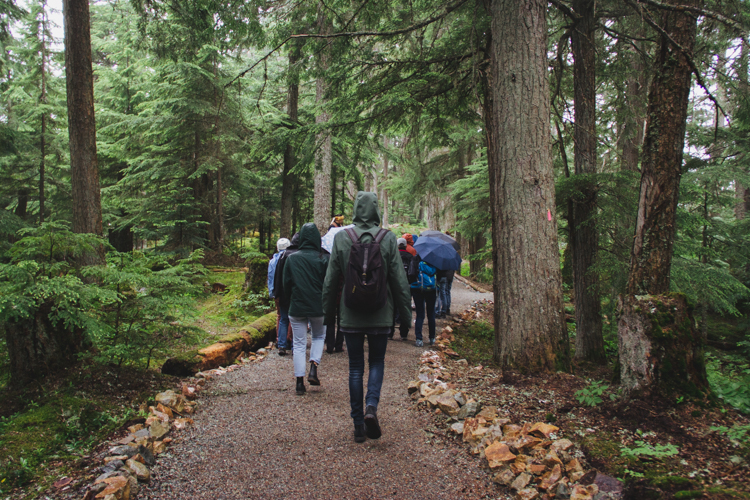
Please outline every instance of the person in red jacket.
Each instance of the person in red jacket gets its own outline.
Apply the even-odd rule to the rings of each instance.
[[[406,241],[407,245],[406,247],[406,251],[410,253],[413,256],[417,256],[417,251],[414,249],[413,244],[413,238],[412,234],[408,233],[404,233],[402,236]]]

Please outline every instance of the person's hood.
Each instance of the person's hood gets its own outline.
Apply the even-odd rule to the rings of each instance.
[[[290,246],[286,249],[297,249],[299,248],[300,238],[300,234],[301,233],[297,232],[292,237]]]
[[[301,227],[299,234],[299,249],[302,250],[306,249],[309,250],[314,250],[320,253],[321,247],[321,238],[320,233],[317,227],[314,223],[306,223]]]
[[[406,233],[403,236],[403,237],[406,241],[408,245],[413,246],[413,239],[412,234]]]
[[[354,206],[354,213],[353,222],[357,225],[365,229],[369,229],[375,226],[379,226],[381,221],[381,216],[378,208],[377,195],[372,192],[358,191]]]

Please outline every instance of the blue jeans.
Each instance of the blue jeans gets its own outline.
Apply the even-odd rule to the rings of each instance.
[[[428,322],[429,336],[430,339],[434,339],[436,334],[435,315],[436,290],[422,290],[418,288],[411,288],[411,293],[414,300],[416,313],[415,326],[415,335],[417,340],[422,340],[422,329],[426,313]]]
[[[349,384],[351,415],[354,425],[364,425],[363,391],[364,359],[364,347],[365,333],[344,333],[349,360]],[[374,406],[377,410],[384,374],[384,360],[388,341],[387,334],[367,334],[368,348],[368,361],[369,369],[367,389],[365,400],[367,406]]]
[[[280,349],[290,349],[291,345],[287,345],[287,337],[289,326],[288,306],[282,306],[279,299],[277,297],[276,302],[278,319],[277,320],[277,347]]]
[[[451,298],[452,278],[443,277],[439,281],[439,298],[440,306],[436,310],[438,314],[446,314],[449,312],[451,303]]]

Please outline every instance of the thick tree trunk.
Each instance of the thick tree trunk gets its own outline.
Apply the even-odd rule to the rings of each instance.
[[[675,231],[675,217],[678,198],[691,76],[691,70],[687,57],[692,56],[696,33],[696,18],[686,13],[664,11],[661,23],[667,34],[686,51],[687,55],[673,45],[666,37],[662,35],[655,65],[656,73],[652,82],[649,97],[647,129],[643,147],[641,186],[637,220],[627,288],[627,294],[663,294],[669,292],[671,264]],[[699,1],[668,0],[666,4],[698,6]]]
[[[640,46],[641,42],[633,41],[634,47],[628,44],[624,49],[630,69],[626,80],[625,97],[626,108],[623,113],[623,129],[621,133],[622,152],[621,157],[621,169],[637,172],[640,150],[643,143],[646,108],[645,98],[648,82],[648,74],[643,63],[643,56],[634,48]],[[635,32],[635,36],[642,37],[645,33],[640,23]]]
[[[283,162],[281,208],[280,237],[292,238],[292,212],[295,177],[291,172],[295,164],[294,148],[290,142],[285,147]],[[300,51],[299,47],[295,42],[289,54],[288,83],[287,108],[287,113],[292,124],[296,124],[298,120],[298,107],[299,95],[298,74],[296,70],[296,66],[300,58]]]
[[[702,342],[696,331],[691,311],[684,297],[669,295],[671,263],[676,226],[676,215],[691,76],[691,70],[688,60],[692,55],[696,34],[696,20],[694,16],[679,12],[664,11],[660,24],[667,35],[682,48],[678,48],[662,34],[655,66],[656,71],[649,93],[648,118],[641,165],[642,177],[637,220],[626,295],[620,298],[618,306],[618,329],[621,381],[626,393],[659,392],[673,396],[677,391],[690,394],[705,384],[706,374],[701,352]],[[667,4],[700,6],[700,1],[667,0]]]
[[[382,208],[382,222],[381,226],[384,228],[388,228],[389,220],[389,212],[387,183],[388,177],[389,159],[387,154],[387,150],[389,143],[388,137],[384,137],[383,140],[384,151],[383,158],[383,174],[382,193],[380,205]]]
[[[88,0],[63,0],[67,102],[73,206],[73,231],[77,233],[90,233],[103,236],[99,172],[97,163],[92,61],[89,8]],[[85,255],[79,262],[84,265],[95,265],[104,263],[103,249],[99,252]]]
[[[550,108],[547,76],[547,49],[546,0],[493,0],[491,4],[492,23],[489,116],[488,138],[490,186],[493,225],[493,246],[495,314],[495,359],[503,366],[529,371],[567,369],[569,365],[569,351],[567,331],[564,321],[555,211],[555,195],[550,152]]]
[[[49,318],[53,305],[45,301],[31,318],[17,322],[10,322],[5,324],[6,339],[10,361],[10,386],[14,388],[21,388],[36,379],[73,364],[77,361],[77,355],[83,347],[84,337],[82,330],[67,330],[61,320],[53,325]]]
[[[40,224],[44,222],[45,204],[45,175],[46,137],[47,115],[45,111],[41,117],[40,152],[39,179],[39,218]],[[41,68],[40,97],[40,104],[44,105],[47,101],[46,94],[46,59],[47,55],[46,46],[46,2],[42,2],[42,13]]]
[[[597,23],[594,8],[594,0],[573,0],[573,7],[579,18],[572,32],[572,45],[574,57],[574,71],[575,123],[574,134],[575,152],[574,163],[576,176],[584,176],[583,181],[576,183],[578,190],[573,200],[571,223],[576,328],[575,359],[601,363],[606,361],[602,330],[601,305],[598,287],[598,277],[592,269],[596,260],[598,249],[598,230],[596,222],[597,198],[597,185],[592,177],[596,172],[597,163],[596,146],[596,58],[595,35]]]
[[[332,150],[332,139],[330,130],[322,130],[316,134],[316,145],[314,181],[314,221],[319,230],[321,235],[325,235],[329,226],[330,218]],[[318,67],[319,75],[316,81],[316,103],[319,109],[318,114],[315,119],[316,124],[323,125],[327,123],[330,117],[326,109],[326,100],[325,96],[327,87],[325,74],[329,65],[329,49],[325,47],[319,52]],[[328,33],[329,24],[325,13],[325,7],[321,2],[318,7],[318,16],[319,33]]]
[[[618,322],[621,384],[630,395],[661,394],[672,399],[681,394],[697,396],[708,387],[700,334],[695,327],[692,310],[683,294],[671,294],[658,296],[621,297],[618,306],[619,317]]]
[[[750,86],[748,83],[748,67],[749,51],[746,41],[742,40],[740,56],[738,63],[737,76],[739,83],[739,95],[740,99],[746,98]],[[750,210],[750,189],[744,186],[739,182],[735,180],[735,195],[736,199],[735,208],[735,216],[737,220],[743,220],[747,215]],[[739,101],[734,104],[739,106]]]

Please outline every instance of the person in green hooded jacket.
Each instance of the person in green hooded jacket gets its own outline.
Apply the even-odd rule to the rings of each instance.
[[[307,341],[307,327],[309,323],[312,333],[312,339],[310,351],[310,370],[307,381],[312,385],[320,385],[317,373],[317,368],[321,360],[325,338],[324,315],[321,297],[323,283],[328,263],[328,255],[321,251],[321,237],[318,229],[314,223],[305,223],[299,233],[299,248],[297,252],[289,256],[283,270],[283,292],[289,305],[288,313],[293,334],[293,358],[296,381],[296,393],[301,396],[307,391],[304,384],[305,366],[305,356]]]
[[[344,297],[338,302],[338,284],[345,274],[348,265],[350,250],[353,243],[351,238],[344,230],[335,235],[328,268],[323,287],[323,304],[326,324],[332,324],[335,318],[337,301],[340,307],[340,327],[345,337],[349,359],[349,382],[351,413],[354,425],[354,438],[356,442],[364,442],[366,438],[377,439],[382,435],[377,416],[377,412],[384,372],[384,360],[389,334],[393,326],[394,310],[398,309],[402,324],[411,326],[410,290],[398,251],[396,235],[389,230],[379,245],[387,284],[387,304],[379,309],[365,312],[355,311],[346,307]],[[354,206],[354,229],[362,244],[372,242],[378,233],[381,220],[376,193],[359,191]],[[369,371],[365,411],[363,409],[364,340],[367,335]]]

